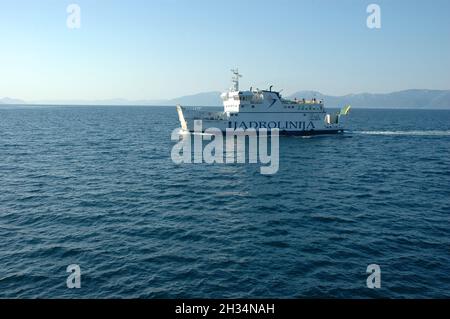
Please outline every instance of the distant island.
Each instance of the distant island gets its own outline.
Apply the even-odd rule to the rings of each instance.
[[[340,107],[349,104],[357,108],[405,108],[428,109],[450,109],[450,90],[438,90],[413,89],[381,94],[365,93],[336,96],[326,95],[316,91],[299,91],[285,97],[290,99],[297,98],[315,98],[325,101],[326,106],[331,107]],[[200,106],[222,106],[222,102],[220,98],[220,92],[214,91],[179,97],[174,99],[158,100],[135,100],[119,99],[97,100],[93,101],[85,100],[56,100],[26,101],[18,99],[8,98],[0,98],[0,104],[7,105],[108,105],[112,106],[125,105],[156,106],[172,106],[178,104]]]
[[[0,98],[0,104],[10,105],[25,104],[26,104],[26,102],[22,100],[5,97],[6,98]]]

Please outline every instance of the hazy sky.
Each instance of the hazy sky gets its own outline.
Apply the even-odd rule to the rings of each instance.
[[[264,88],[271,84],[287,93],[299,90],[318,90],[324,93],[336,95],[365,92],[387,92],[410,88],[450,89],[450,0],[404,0],[367,1],[355,0],[285,0],[281,1],[245,0],[127,0],[38,0],[0,0],[0,97],[7,96],[30,100],[53,99],[106,99],[110,98],[147,99],[169,98],[201,92],[227,89],[230,85],[230,68],[238,66],[243,74],[242,86]],[[366,8],[372,2],[381,6],[381,29],[369,29],[366,24],[367,15]],[[75,2],[81,7],[81,29],[69,29],[66,24],[67,16],[66,7]]]

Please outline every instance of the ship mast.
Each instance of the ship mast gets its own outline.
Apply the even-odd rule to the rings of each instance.
[[[230,89],[231,92],[234,92],[239,91],[239,78],[243,76],[240,74],[239,73],[238,69],[236,68],[237,69],[232,69],[231,72],[233,73],[232,82],[232,87]]]

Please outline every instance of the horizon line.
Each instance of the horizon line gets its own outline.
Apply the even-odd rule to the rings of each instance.
[[[217,91],[208,91],[200,92],[169,98],[142,98],[138,99],[121,97],[109,98],[102,98],[92,99],[84,98],[80,99],[72,98],[56,99],[58,98],[40,99],[32,99],[30,100],[17,97],[4,96],[0,97],[0,101],[5,99],[18,100],[25,103],[14,103],[10,105],[28,104],[29,105],[41,105],[42,102],[44,106],[48,103],[65,103],[73,101],[90,103],[93,102],[99,102],[119,100],[126,102],[156,102],[154,101],[166,102],[182,98],[191,97],[202,94],[219,93],[223,91],[215,90]],[[409,88],[411,89],[406,89],[384,92],[383,93],[377,92],[367,92],[367,91],[356,93],[349,93],[341,95],[332,95],[324,93],[319,90],[308,89],[298,90],[292,93],[287,94],[284,96],[290,96],[302,91],[318,93],[332,97],[344,97],[352,95],[361,95],[365,94],[380,95],[384,95],[408,91],[450,91],[450,89],[439,89],[417,88]],[[80,105],[78,104],[67,104],[70,105]],[[281,92],[281,90],[273,92]],[[9,104],[1,104],[5,106]]]

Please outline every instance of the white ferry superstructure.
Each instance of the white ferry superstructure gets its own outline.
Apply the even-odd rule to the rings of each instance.
[[[233,70],[232,86],[228,91],[221,94],[224,108],[223,112],[214,112],[204,111],[200,108],[188,108],[177,104],[177,110],[182,130],[194,131],[194,120],[201,120],[203,132],[208,128],[217,128],[223,131],[227,129],[254,129],[258,130],[262,128],[271,129],[279,129],[279,135],[303,135],[334,134],[345,132],[343,120],[350,110],[350,106],[346,106],[335,114],[327,114],[322,100],[314,98],[310,100],[300,99],[289,100],[282,98],[280,92],[272,91],[272,86],[267,90],[252,89],[245,91],[239,90],[239,80],[241,76],[237,70]]]

